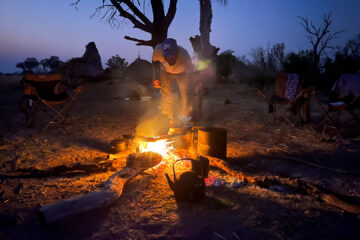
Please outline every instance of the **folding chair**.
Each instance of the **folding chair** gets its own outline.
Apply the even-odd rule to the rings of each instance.
[[[322,139],[326,133],[327,129],[334,129],[339,137],[343,135],[340,129],[340,117],[347,113],[350,117],[351,120],[355,121],[356,126],[360,124],[360,120],[358,116],[355,111],[360,107],[360,76],[355,74],[343,74],[334,84],[327,100],[321,103],[316,97],[316,99],[324,114],[321,123],[319,124],[320,128],[322,125]]]
[[[24,95],[21,102],[22,109],[26,115],[26,123],[28,127],[33,126],[35,116],[38,110],[41,109],[49,115],[50,119],[42,129],[43,130],[47,129],[50,124],[60,123],[64,123],[67,118],[72,107],[83,87],[78,87],[71,96],[65,91],[65,87],[62,83],[62,74],[56,74],[40,75],[27,73],[24,77],[24,83],[25,87],[24,91]]]
[[[297,116],[301,116],[301,122],[305,123],[309,122],[310,117],[310,113],[309,98],[315,93],[315,89],[313,87],[305,88],[304,90],[300,76],[296,74],[278,73],[275,78],[274,94],[270,97],[267,97],[260,89],[256,89],[259,95],[262,96],[267,103],[269,108],[269,112],[271,115],[265,122],[265,124],[272,120],[276,120],[279,116],[291,125],[291,126],[295,127],[295,122],[290,120],[288,116],[289,112]]]

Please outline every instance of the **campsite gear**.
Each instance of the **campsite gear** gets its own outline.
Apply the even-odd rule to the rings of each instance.
[[[181,202],[195,202],[200,200],[205,197],[205,183],[204,178],[208,177],[209,167],[209,159],[199,156],[197,160],[193,159],[187,158],[176,160],[173,164],[173,173],[174,181],[173,183],[167,173],[165,173],[170,189],[174,192],[175,199]],[[180,161],[190,161],[192,166],[190,171],[184,171],[177,180],[175,169],[175,164]]]
[[[265,124],[271,120],[275,120],[278,116],[282,118],[292,126],[295,127],[295,123],[287,116],[288,111],[296,115],[300,115],[302,122],[306,123],[310,120],[310,115],[309,98],[316,93],[314,87],[303,88],[301,77],[299,75],[295,74],[278,73],[275,78],[274,94],[270,97],[267,97],[260,89],[256,89],[259,95],[262,96],[267,103],[269,108],[269,112],[271,115],[265,122]]]
[[[334,84],[330,93],[327,100],[320,102],[317,98],[316,100],[321,108],[324,114],[323,118],[319,126],[322,126],[322,137],[323,139],[328,129],[334,129],[339,137],[343,134],[340,130],[340,118],[344,113],[348,113],[351,117],[350,119],[356,122],[356,124],[360,124],[360,119],[354,111],[360,107],[360,76],[356,74],[342,74],[339,78]]]
[[[174,142],[174,146],[179,149],[187,149],[194,153],[207,156],[216,157],[221,159],[226,160],[227,133],[226,129],[222,128],[200,127],[190,127],[188,128],[175,128],[173,134],[169,135],[164,135],[152,138],[153,137],[137,136],[131,136],[132,142],[133,140],[136,146],[136,142],[155,142],[159,140],[164,140],[166,139]]]
[[[187,133],[197,131],[197,128],[177,128],[180,130],[177,130],[178,132],[168,135],[170,134],[168,134],[155,137],[137,136],[129,135],[129,138],[131,138],[135,141],[154,142],[158,141],[159,140],[165,140],[165,139],[169,140],[182,136],[186,135]]]
[[[22,99],[22,109],[26,114],[26,121],[28,126],[32,125],[38,108],[44,108],[50,117],[50,119],[46,125],[41,129],[44,130],[51,124],[58,123],[64,123],[68,116],[71,109],[82,89],[81,87],[74,89],[74,94],[70,97],[66,91],[65,92],[65,87],[62,83],[62,74],[55,74],[41,75],[26,73],[24,77],[24,85],[25,83],[24,95]]]
[[[331,90],[332,93],[335,93],[343,97],[351,95],[351,94],[356,97],[360,95],[360,75],[358,74],[342,74],[337,80],[334,84]]]
[[[203,155],[220,158],[221,159],[226,160],[226,153],[227,137],[227,133],[226,129],[222,128],[212,128],[208,127],[206,128],[199,128],[197,132],[197,140],[196,138],[197,152],[198,154]]]
[[[131,141],[130,143],[129,139],[121,138],[115,138],[117,139],[113,139],[110,144],[111,152],[114,154],[121,152],[122,152],[126,151],[130,149]]]
[[[285,96],[286,99],[290,101],[295,98],[296,93],[299,83],[299,75],[295,74],[288,74],[288,79],[286,83]]]

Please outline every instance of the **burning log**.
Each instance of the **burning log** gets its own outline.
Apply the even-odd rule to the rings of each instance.
[[[38,218],[40,223],[53,222],[62,218],[88,211],[108,206],[118,199],[122,195],[123,189],[125,184],[139,173],[160,163],[161,159],[158,154],[152,153],[146,153],[144,154],[130,155],[127,159],[127,166],[114,174],[104,183],[104,187],[100,190],[83,195],[60,201],[41,207],[38,211]]]

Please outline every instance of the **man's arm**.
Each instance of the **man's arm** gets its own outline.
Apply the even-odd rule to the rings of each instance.
[[[160,62],[158,61],[154,61],[152,62],[153,76],[153,84],[155,88],[161,88],[160,83]]]

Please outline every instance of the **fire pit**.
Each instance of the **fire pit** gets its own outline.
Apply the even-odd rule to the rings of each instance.
[[[226,158],[226,153],[227,133],[226,129],[221,128],[199,127],[193,127],[191,128],[173,128],[171,134],[154,137],[143,136],[123,135],[123,138],[115,139],[111,142],[111,148],[114,153],[123,152],[121,151],[131,150],[137,153],[150,151],[158,153],[164,157],[170,152],[175,149],[178,150],[186,150],[192,153],[215,157],[225,160]]]
[[[179,201],[188,201],[192,202],[200,200],[205,196],[205,179],[208,175],[209,167],[209,159],[202,157],[198,154],[199,145],[204,146],[206,143],[209,151],[205,153],[212,154],[217,153],[219,149],[226,153],[226,130],[224,135],[222,130],[220,130],[221,134],[211,134],[217,129],[189,128],[180,130],[170,135],[154,137],[124,135],[123,138],[112,141],[112,150],[117,151],[131,152],[126,158],[126,166],[119,171],[113,174],[104,184],[102,189],[80,196],[75,197],[44,206],[40,208],[38,214],[40,222],[52,222],[64,217],[102,207],[107,206],[113,202],[121,196],[125,183],[143,171],[152,174],[158,175],[172,170],[173,174],[173,180],[166,174],[167,179],[170,187],[174,192],[175,198]],[[203,139],[201,131],[205,131],[209,137]],[[215,152],[211,151],[213,147],[213,144],[217,147]],[[222,142],[219,146],[218,141]],[[178,141],[182,141],[180,145]]]
[[[112,149],[118,152],[126,151],[131,152],[126,159],[131,160],[137,158],[142,158],[148,162],[153,157],[155,162],[158,161],[160,162],[155,166],[145,171],[154,174],[159,174],[167,168],[167,172],[171,172],[171,168],[174,162],[180,159],[185,158],[197,159],[200,156],[207,156],[219,158],[225,160],[226,158],[226,130],[222,128],[196,127],[191,127],[189,128],[178,128],[172,129],[171,134],[154,137],[130,135],[125,135],[120,139],[116,139],[112,141]],[[183,172],[190,168],[190,162],[176,163],[176,171]],[[137,163],[143,161],[134,161]]]
[[[175,198],[179,201],[183,201],[194,202],[202,199],[205,195],[205,179],[208,175],[209,167],[209,159],[200,156],[203,154],[226,159],[226,130],[218,128],[197,128],[179,128],[173,129],[172,134],[153,138],[149,137],[139,136],[133,138],[133,144],[135,145],[136,153],[129,156],[135,156],[140,153],[141,154],[152,153],[144,156],[148,158],[151,154],[156,153],[162,157],[162,159],[159,164],[145,171],[159,174],[164,171],[170,188],[174,193]],[[167,172],[171,172],[172,169],[173,181]],[[178,172],[178,178],[176,175]]]

